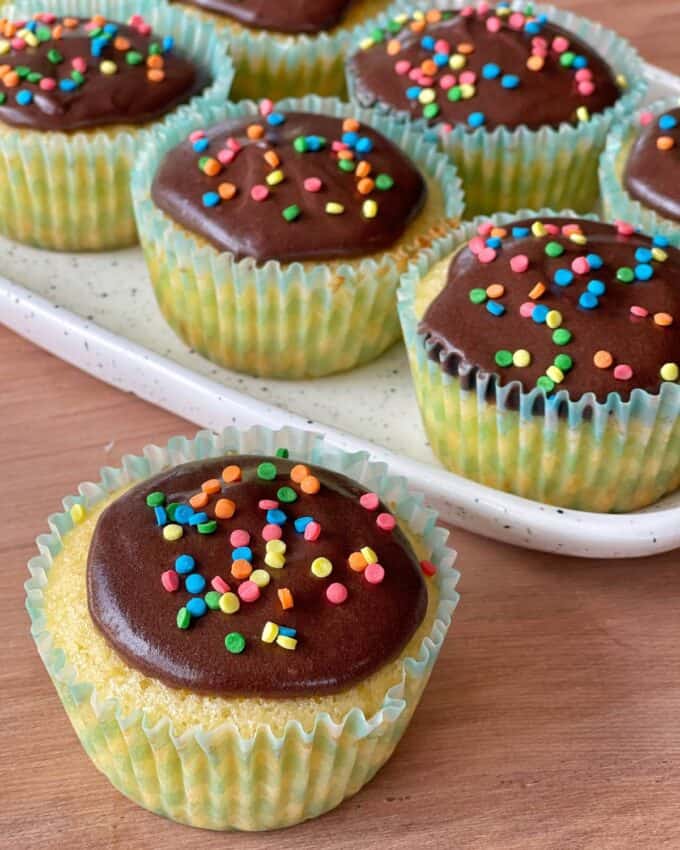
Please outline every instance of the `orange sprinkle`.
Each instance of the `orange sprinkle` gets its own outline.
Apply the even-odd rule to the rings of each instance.
[[[305,465],[299,464],[291,468],[290,476],[292,481],[299,484],[306,478],[309,476],[309,469]]]
[[[129,50],[131,45],[129,39],[121,36],[117,36],[114,41],[114,48],[119,51],[125,51]]]
[[[655,314],[654,314],[653,318],[655,323],[660,326],[665,327],[670,326],[673,322],[673,317],[669,314],[665,312],[660,312]]]
[[[364,178],[359,181],[357,185],[357,189],[361,195],[367,195],[371,193],[375,187],[374,181],[370,178]]]
[[[492,284],[486,288],[486,292],[487,296],[491,299],[495,299],[499,298],[503,296],[505,292],[505,287],[501,284]]]
[[[363,178],[368,176],[371,172],[371,166],[369,162],[362,160],[357,165],[355,170],[355,174],[357,178]]]
[[[267,164],[272,168],[277,168],[280,163],[280,158],[274,150],[269,150],[264,154],[264,158]]]
[[[249,140],[257,140],[261,139],[264,135],[264,129],[261,125],[257,124],[252,124],[247,127],[246,134]]]
[[[229,519],[233,517],[236,510],[236,503],[229,499],[223,498],[218,500],[215,506],[215,516],[220,519]]]
[[[162,82],[165,78],[165,72],[161,69],[152,68],[147,71],[147,79],[151,82],[158,83]]]
[[[4,75],[2,79],[5,86],[10,88],[18,85],[20,80],[20,79],[16,71],[10,71]]]
[[[662,136],[657,139],[656,144],[657,148],[662,151],[666,151],[670,150],[675,146],[675,142],[673,138],[669,136]]]
[[[348,118],[343,121],[342,128],[344,132],[357,132],[360,128],[360,124],[356,119],[352,118]]]
[[[224,182],[218,185],[218,193],[223,200],[230,200],[236,195],[237,187],[232,183],[228,182]]]
[[[422,32],[425,28],[426,24],[424,20],[418,20],[410,22],[410,28],[413,32],[417,33]]]
[[[546,287],[544,283],[538,281],[529,293],[529,299],[536,300],[540,298],[546,292]]]
[[[312,495],[318,493],[320,489],[320,483],[318,479],[314,476],[309,475],[299,484],[303,492],[309,495]]]
[[[207,493],[202,492],[194,495],[189,499],[189,504],[195,509],[200,509],[206,507],[209,501],[209,497]]]
[[[63,27],[61,24],[57,24],[52,28],[51,35],[52,39],[57,40],[61,39],[63,34]]]
[[[281,605],[284,610],[288,610],[294,607],[294,601],[293,596],[291,592],[288,588],[281,588],[277,590],[277,594]]]
[[[600,350],[595,353],[593,360],[594,364],[597,368],[606,369],[610,368],[613,363],[613,358],[610,352],[604,350]]]
[[[348,562],[349,566],[352,570],[357,572],[361,572],[366,569],[367,565],[366,560],[361,552],[353,552],[349,557]]]
[[[62,24],[68,29],[75,29],[78,25],[78,19],[69,17],[62,20]]]
[[[218,479],[211,479],[202,483],[201,488],[203,492],[209,495],[213,495],[219,493],[221,489],[221,485]]]
[[[401,50],[401,42],[397,39],[391,39],[387,45],[387,54],[391,56],[398,54]]]
[[[164,68],[164,61],[163,57],[157,54],[152,54],[147,57],[146,62],[147,67],[152,68]]]
[[[437,9],[431,9],[427,11],[425,16],[427,23],[431,23],[430,24],[439,22],[441,19],[441,11]]]
[[[12,70],[12,66],[5,64],[4,65],[0,65],[0,79],[4,77],[8,72]]]
[[[103,27],[106,23],[106,18],[101,15],[97,14],[92,16],[91,21],[94,24],[98,27]]]
[[[507,235],[507,229],[502,227],[493,227],[490,232],[490,236],[497,238],[504,239]]]
[[[238,580],[245,580],[252,574],[252,566],[250,562],[244,559],[238,559],[232,562],[231,571],[232,576]]]
[[[422,72],[428,76],[436,76],[438,68],[434,61],[429,59],[425,59],[421,64],[421,68]]]
[[[224,482],[228,484],[236,482],[241,480],[241,468],[237,465],[228,465],[222,472],[222,478]]]
[[[222,169],[222,165],[217,159],[213,158],[208,158],[203,165],[203,171],[206,175],[211,176],[215,176],[220,173]]]
[[[354,152],[348,149],[344,149],[339,151],[337,155],[339,159],[343,159],[350,160],[354,159]]]
[[[526,62],[526,67],[531,71],[539,71],[543,69],[545,62],[544,58],[538,55],[533,55],[528,58]]]
[[[464,55],[469,55],[474,53],[475,49],[474,45],[470,43],[465,42],[457,45],[457,52]]]

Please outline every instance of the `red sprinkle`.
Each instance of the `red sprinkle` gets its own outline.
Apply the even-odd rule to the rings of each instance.
[[[431,562],[427,560],[423,560],[420,564],[422,572],[428,577],[434,576],[437,572],[437,567]]]
[[[179,575],[173,570],[167,570],[161,576],[161,582],[165,590],[169,592],[174,592],[178,590],[179,586]]]

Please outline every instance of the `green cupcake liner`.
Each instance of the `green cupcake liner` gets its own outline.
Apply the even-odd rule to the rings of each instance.
[[[609,134],[606,146],[600,160],[599,175],[601,196],[605,215],[612,220],[619,219],[632,223],[648,233],[664,235],[675,247],[680,247],[680,223],[667,219],[654,210],[647,207],[631,196],[625,188],[623,182],[624,169],[631,149],[636,137],[639,124],[640,112],[615,126]],[[676,97],[659,100],[644,108],[643,112],[650,112],[656,116],[680,106],[680,97]]]
[[[65,511],[49,516],[50,533],[36,539],[41,554],[30,561],[31,579],[26,583],[27,607],[37,648],[80,740],[91,759],[118,790],[148,810],[184,823],[208,829],[264,830],[289,826],[332,809],[367,783],[392,754],[414,712],[440,650],[459,597],[455,589],[460,574],[453,568],[456,553],[445,545],[449,533],[436,526],[436,514],[424,507],[423,497],[410,493],[403,478],[392,477],[384,464],[370,462],[367,453],[349,453],[325,444],[320,435],[288,428],[276,432],[257,427],[244,432],[230,427],[218,435],[202,431],[194,439],[172,438],[165,448],[146,446],[142,456],[124,456],[122,469],[105,468],[100,483],[81,484],[78,495],[63,499]],[[274,454],[277,448],[288,448],[292,457],[343,472],[378,493],[409,531],[422,540],[438,570],[435,578],[441,595],[431,633],[423,640],[416,656],[404,659],[401,681],[386,692],[380,709],[369,718],[356,706],[338,723],[320,711],[311,730],[292,720],[280,736],[263,724],[252,738],[243,737],[230,722],[209,730],[196,726],[177,736],[168,717],[151,724],[143,708],[125,716],[116,700],[100,700],[94,686],[78,679],[77,660],[55,645],[46,625],[44,610],[51,564],[67,542],[73,523],[71,508],[78,503],[88,510],[124,486],[143,480],[170,466],[197,459],[235,453]]]
[[[430,127],[425,120],[414,121],[422,132],[439,139],[441,148],[457,166],[465,188],[467,217],[507,210],[548,206],[556,209],[569,207],[583,213],[592,210],[598,199],[597,160],[604,147],[608,131],[641,103],[647,88],[642,60],[632,46],[617,34],[589,20],[551,6],[537,6],[535,11],[547,14],[550,20],[581,38],[606,59],[617,75],[624,75],[629,87],[615,105],[577,125],[563,123],[559,128],[547,127],[535,131],[523,126],[513,129],[499,127],[490,132],[482,128],[472,130],[460,123],[447,133]],[[377,28],[384,28],[397,14],[432,8],[445,9],[461,8],[456,0],[399,0],[388,12],[359,31],[353,45],[354,50]],[[408,112],[396,110],[384,102],[368,103],[360,91],[352,67],[348,62],[346,70],[350,99],[365,106],[371,106],[380,112],[408,118]],[[525,0],[512,0],[511,8],[522,11],[526,5]]]
[[[531,499],[571,509],[602,512],[626,512],[647,506],[680,486],[680,385],[665,382],[657,395],[636,388],[626,402],[616,392],[600,403],[591,392],[574,401],[564,389],[549,396],[541,387],[526,392],[518,381],[500,387],[490,374],[478,373],[473,389],[464,389],[457,376],[448,374],[428,356],[424,335],[419,333],[414,301],[419,283],[436,262],[447,257],[476,235],[477,224],[490,218],[481,216],[441,240],[403,276],[399,293],[399,311],[422,419],[434,452],[445,467],[477,482]],[[575,214],[570,210],[559,213],[544,209],[537,212],[528,210],[494,216],[490,219],[498,226],[524,218]]]
[[[423,233],[407,254],[404,244],[375,257],[331,264],[268,262],[258,267],[249,257],[237,262],[232,254],[222,253],[179,227],[152,202],[149,191],[155,174],[166,152],[187,138],[191,131],[231,117],[260,114],[254,102],[220,105],[202,104],[153,131],[139,156],[133,174],[133,197],[140,237],[157,301],[167,321],[185,342],[211,360],[232,369],[254,375],[289,379],[316,377],[350,369],[376,358],[401,336],[396,309],[396,292],[400,275],[413,257],[459,220],[463,207],[462,191],[454,167],[434,146],[403,122],[373,114],[337,100],[310,96],[281,102],[281,109],[320,112],[340,117],[354,117],[374,127],[406,151],[423,173],[442,188],[444,203],[441,218],[432,232]]]
[[[0,231],[6,237],[38,247],[62,251],[100,251],[124,247],[138,242],[129,189],[130,173],[137,152],[154,125],[96,128],[70,133],[29,130],[0,124]],[[214,82],[191,100],[191,104],[222,102],[228,97],[233,76],[233,67],[224,44],[209,26],[175,8],[150,0],[100,0],[95,11],[114,21],[126,21],[133,14],[142,14],[156,32],[174,36],[178,47],[209,71]],[[95,10],[88,0],[54,0],[49,9],[56,14],[89,17]],[[43,0],[25,0],[18,5],[1,8],[0,16],[32,15],[45,9]],[[172,111],[181,115],[189,104]]]

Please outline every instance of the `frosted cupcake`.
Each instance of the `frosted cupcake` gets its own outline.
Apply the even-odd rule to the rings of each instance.
[[[679,342],[675,327],[680,316],[680,255],[663,236],[646,237],[624,223],[615,225],[545,213],[514,219],[507,215],[467,225],[438,244],[428,259],[405,275],[400,294],[400,311],[423,420],[435,453],[449,469],[490,486],[561,507],[598,511],[630,511],[650,504],[680,485]]]
[[[460,216],[463,200],[454,168],[422,136],[403,123],[377,119],[338,101],[309,98],[274,106],[269,101],[198,110],[158,130],[139,158],[132,184],[141,239],[158,303],[165,317],[186,343],[221,365],[251,374],[287,378],[315,377],[353,368],[376,357],[400,337],[395,297],[400,273]]]
[[[183,0],[181,5],[209,21],[228,36],[238,73],[234,84],[234,100],[245,98],[257,99],[265,95],[277,99],[314,93],[326,96],[342,96],[346,93],[343,70],[344,55],[358,26],[388,8],[390,0],[295,0],[284,2],[273,0]]]
[[[608,216],[629,220],[649,231],[663,233],[675,246],[680,244],[680,99],[675,98],[655,103],[630,120],[615,127],[609,137],[600,165],[600,180],[603,203]]]
[[[464,183],[468,215],[532,206],[568,206],[586,212],[598,198],[597,163],[609,127],[638,104],[646,88],[641,62],[633,49],[618,36],[584,19],[549,7],[539,10],[516,3],[461,5],[443,0],[435,5],[397,4],[373,26],[363,28],[346,68],[351,98],[363,106],[413,119],[433,134],[456,163]]]
[[[29,1],[0,20],[0,199],[3,211],[0,233],[39,247],[61,250],[100,250],[125,246],[137,241],[129,191],[129,169],[145,130],[180,106],[198,100],[223,99],[229,92],[232,73],[224,48],[206,26],[195,20],[183,21],[181,14],[162,5],[122,3],[103,0],[93,14],[92,4],[56,2],[48,9]]]
[[[209,829],[266,829],[284,827],[325,812],[362,787],[392,754],[422,694],[457,601],[453,553],[444,547],[445,533],[434,528],[435,517],[379,466],[324,447],[319,437],[287,431],[296,459],[290,461],[284,448],[271,455],[251,452],[274,449],[278,437],[259,428],[245,435],[231,429],[220,438],[202,434],[194,442],[174,440],[166,450],[148,446],[144,458],[127,458],[125,470],[107,470],[106,484],[84,486],[85,498],[68,500],[68,512],[55,516],[49,547],[31,564],[34,577],[27,587],[35,640],[74,727],[95,764],[119,790],[146,808],[184,823]]]

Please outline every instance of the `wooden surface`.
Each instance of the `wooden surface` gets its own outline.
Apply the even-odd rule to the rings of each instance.
[[[72,731],[30,639],[22,586],[35,535],[45,530],[45,518],[80,481],[93,478],[101,465],[116,464],[123,453],[180,432],[190,433],[195,427],[93,380],[0,328],[0,439],[2,530],[0,541],[0,695],[2,790],[0,794],[0,846],[21,850],[107,848],[119,850],[243,848],[287,850],[341,848],[479,848],[483,850],[608,850],[680,848],[680,639],[680,556],[677,552],[637,562],[585,562],[522,551],[455,530],[452,541],[460,554],[462,603],[423,702],[395,756],[369,787],[336,811],[312,823],[279,834],[224,836],[199,832],[164,821],[140,809],[115,792],[89,762]],[[569,1],[560,4],[597,18],[632,38],[648,59],[680,73],[680,0]]]

